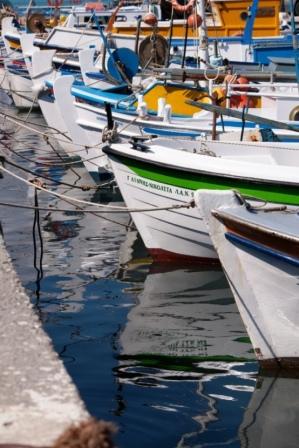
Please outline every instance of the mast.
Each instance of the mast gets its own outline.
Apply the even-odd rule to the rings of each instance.
[[[198,0],[197,3],[197,10],[202,19],[202,21],[199,38],[199,44],[198,55],[200,59],[205,61],[209,64],[208,42],[207,29],[206,23],[205,6],[205,0]]]

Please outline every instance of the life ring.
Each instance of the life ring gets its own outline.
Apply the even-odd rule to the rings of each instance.
[[[48,0],[48,4],[49,6],[57,9],[58,8],[62,5],[63,1],[64,0]]]
[[[191,12],[195,2],[195,0],[189,0],[187,4],[183,5],[179,4],[177,0],[171,0],[171,3],[172,7],[176,12],[181,13],[187,13]]]

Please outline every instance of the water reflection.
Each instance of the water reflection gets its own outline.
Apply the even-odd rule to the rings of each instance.
[[[89,282],[93,283],[112,274],[117,267],[119,246],[126,233],[126,227],[129,220],[127,214],[117,215],[100,212],[97,216],[83,213],[74,206],[58,198],[44,198],[42,203],[52,206],[53,210],[45,215],[42,224],[44,243],[47,248],[44,257],[44,265],[50,268],[52,279],[61,290],[61,297],[68,300],[69,295],[73,299],[68,304],[67,311],[71,305],[73,311],[82,309],[86,286]],[[99,191],[92,190],[88,192],[79,190],[64,193],[86,201],[116,204],[120,202],[119,194],[112,189],[106,188]],[[72,174],[68,170],[61,179],[67,182],[72,182]],[[54,210],[68,208],[70,210],[64,213]],[[59,193],[63,192],[60,188]],[[87,207],[83,205],[83,209]]]
[[[270,377],[260,376],[257,381],[256,387],[244,416],[239,432],[240,440],[242,448],[297,448],[299,439],[299,379],[294,378]]]
[[[142,355],[140,354],[179,357],[196,357],[202,361],[214,357],[237,359],[253,359],[250,344],[222,270],[204,270],[185,268],[174,269],[166,272],[164,266],[152,265],[145,280],[142,293],[138,297],[138,302],[128,315],[128,322],[120,337],[120,341],[124,355]]]
[[[299,434],[299,379],[259,376],[250,343],[222,271],[193,269],[188,266],[165,270],[165,266],[145,264],[145,258],[128,263],[129,269],[122,269],[122,277],[133,279],[136,270],[140,289],[135,304],[128,313],[127,321],[119,337],[120,349],[119,364],[115,371],[118,380],[117,407],[114,413],[127,424],[123,431],[128,431],[137,425],[137,440],[150,440],[145,446],[153,445],[186,448],[219,447],[223,446],[257,448],[294,448],[298,446]],[[152,433],[164,433],[166,437],[155,438]],[[147,432],[143,422],[151,424],[151,431]],[[127,259],[134,253],[130,244],[128,252]],[[142,410],[142,417],[138,418],[138,409]],[[134,238],[130,234],[129,240],[132,244]],[[128,396],[134,397],[134,402],[128,400]],[[122,260],[127,257],[122,252]]]
[[[114,370],[118,380],[117,407],[114,414],[126,421],[126,430],[132,430],[133,424],[138,427],[139,441],[147,436],[148,443],[144,446],[152,446],[155,442],[158,446],[187,447],[234,445],[238,443],[237,431],[242,419],[241,407],[246,407],[255,385],[256,366],[251,345],[239,315],[223,272],[216,269],[211,270],[186,267],[174,267],[154,264],[149,266],[146,274],[145,261],[142,257],[139,262],[133,259],[129,265],[129,272],[123,269],[122,274],[125,279],[133,278],[135,268],[141,291],[137,295],[135,306],[130,309],[126,323],[119,336],[119,365]],[[135,400],[128,402],[127,397],[130,390]],[[151,423],[151,432],[144,426],[144,422]],[[142,410],[142,419],[137,410],[140,405]],[[138,287],[135,283],[134,290],[138,293]],[[140,272],[144,273],[144,278],[140,277]],[[158,432],[161,438],[155,437]],[[122,259],[126,258],[122,252]],[[132,234],[129,239],[132,243]]]

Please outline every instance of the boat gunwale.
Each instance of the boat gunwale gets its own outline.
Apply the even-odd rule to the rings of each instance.
[[[241,177],[237,175],[226,173],[225,174],[206,170],[204,171],[199,168],[195,168],[183,166],[174,165],[168,162],[161,162],[157,160],[146,159],[137,155],[125,152],[121,152],[120,150],[107,145],[103,149],[104,152],[109,155],[111,154],[123,158],[127,158],[131,160],[135,160],[146,165],[151,165],[159,167],[165,169],[183,172],[191,173],[197,175],[209,176],[219,178],[233,179],[246,182],[250,182],[256,184],[281,185],[293,187],[298,187],[298,193],[299,191],[299,183],[294,181],[281,180],[269,179],[245,176]],[[206,155],[200,154],[196,154],[197,156],[202,157],[211,157]],[[184,151],[177,149],[173,149],[173,151]],[[277,165],[277,169],[281,167],[280,165]],[[135,149],[136,153],[141,152]],[[231,159],[226,159],[226,161],[231,161]],[[299,198],[298,201],[299,204]]]

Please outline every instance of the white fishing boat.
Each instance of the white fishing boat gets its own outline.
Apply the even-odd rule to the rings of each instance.
[[[32,91],[32,83],[30,75],[29,75],[25,64],[21,64],[17,61],[12,60],[5,63],[5,70],[8,82],[8,90],[13,100],[15,106],[19,109],[29,109],[38,108],[38,101],[37,103],[35,92]]]
[[[199,208],[199,216],[204,218],[213,242],[234,295],[235,300],[253,346],[257,358],[262,368],[271,369],[298,370],[299,362],[299,316],[297,303],[299,290],[299,254],[298,217],[297,209],[285,207],[267,207],[260,204],[252,208],[245,202],[240,201],[240,197],[233,192],[222,192],[200,191],[195,194],[195,200]]]
[[[8,92],[11,96],[16,107],[20,109],[29,109],[38,107],[35,94],[32,89],[32,82],[30,74],[28,71],[25,63],[20,52],[10,50],[7,40],[3,37],[6,53],[2,60],[1,74],[4,83],[0,86]],[[14,19],[11,17],[6,17],[3,21],[4,23]]]
[[[71,121],[86,134],[85,138],[91,141],[97,140],[98,135],[107,127],[107,114],[105,108],[105,103],[110,103],[112,116],[120,136],[127,137],[142,135],[150,135],[196,139],[204,135],[210,136],[214,133],[214,139],[225,140],[240,140],[240,134],[244,140],[263,139],[255,135],[256,123],[247,117],[242,121],[244,113],[243,108],[246,104],[252,105],[246,112],[261,120],[266,119],[278,120],[290,125],[289,128],[276,128],[275,123],[269,124],[279,139],[289,141],[298,141],[299,135],[294,128],[299,125],[298,118],[298,94],[297,83],[282,83],[236,84],[225,86],[210,85],[209,89],[200,88],[197,83],[189,82],[185,83],[167,81],[153,77],[143,80],[140,84],[129,86],[124,83],[117,86],[111,86],[111,82],[99,79],[99,71],[94,65],[94,50],[87,49],[79,52],[79,58],[81,62],[81,72],[85,85],[78,83],[73,84],[66,80],[63,92],[63,98],[55,97],[60,103],[64,114],[72,117]],[[239,118],[232,117],[227,118],[219,113],[214,121],[213,111],[205,110],[202,106],[212,104],[211,94],[216,94],[218,98],[218,104],[224,105],[227,95],[229,96],[228,107],[234,107],[239,109]],[[72,98],[64,102],[67,95]],[[261,122],[261,126],[267,126]],[[58,82],[63,83],[63,79]],[[244,82],[243,78],[239,80]]]
[[[75,122],[70,121],[70,115],[64,114],[58,106],[55,100],[53,88],[47,88],[46,79],[53,84],[52,76],[60,78],[60,73],[52,69],[52,58],[55,50],[43,50],[35,49],[35,51],[31,52],[29,57],[25,57],[28,69],[32,73],[33,90],[36,94],[37,100],[45,120],[49,128],[48,133],[66,152],[69,156],[79,156],[88,171],[95,181],[102,180],[107,177],[107,158],[101,151],[101,147],[102,141],[100,136],[91,143],[88,140],[82,131],[78,131]],[[63,91],[65,85],[58,82],[55,85],[55,91],[67,105],[71,99],[70,95],[64,98]],[[65,80],[71,79],[73,83],[73,77],[65,76]],[[73,132],[74,127],[76,131],[75,135]],[[71,137],[72,132],[73,140]]]
[[[299,146],[295,144],[286,146],[276,142],[271,143],[225,142],[214,142],[212,147],[208,146],[209,142],[199,142],[158,139],[148,142],[114,143],[102,149],[108,155],[120,190],[128,207],[136,212],[132,213],[132,217],[146,246],[154,258],[168,260],[179,258],[201,262],[216,262],[218,258],[210,239],[205,223],[191,206],[196,189],[224,189],[231,188],[259,199],[281,204],[299,205],[298,167],[299,159]],[[150,208],[154,211],[141,211]]]

